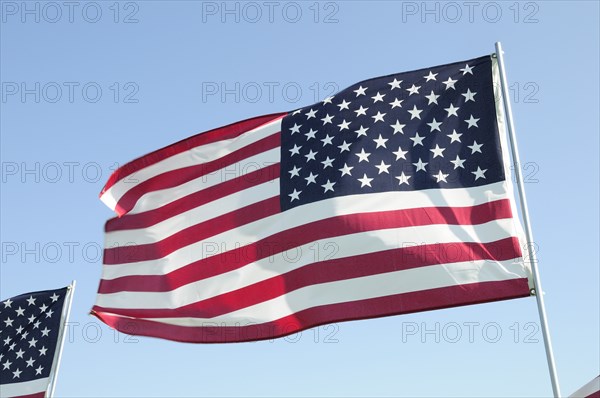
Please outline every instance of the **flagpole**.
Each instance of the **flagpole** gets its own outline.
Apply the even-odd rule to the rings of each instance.
[[[553,392],[555,397],[560,398],[561,396],[549,331],[543,296],[543,292],[539,272],[537,265],[537,258],[532,243],[534,243],[530,222],[528,209],[524,185],[521,174],[520,162],[512,113],[505,69],[503,59],[503,53],[500,41],[496,42],[495,45],[498,62],[503,101],[506,112],[506,117],[511,147],[511,152],[514,163],[515,176],[516,178],[527,243],[527,248],[532,271],[538,310],[540,319],[546,354]]]
[[[51,398],[54,396],[54,392],[56,385],[56,381],[60,365],[63,347],[66,334],[65,331],[65,326],[69,319],[76,282],[74,279],[71,284],[68,288],[68,296],[69,294],[68,303],[66,309],[63,313],[64,313],[64,318],[61,323],[58,339],[59,342],[53,363],[54,363],[53,369],[50,375],[50,382],[49,386],[47,390],[49,393],[48,397]]]

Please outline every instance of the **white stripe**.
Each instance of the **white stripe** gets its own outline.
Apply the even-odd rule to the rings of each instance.
[[[194,225],[198,224],[257,202],[274,197],[279,195],[279,179],[276,179],[224,197],[218,200],[210,202],[187,211],[146,228],[125,230],[111,232],[106,234],[105,247],[117,247],[124,242],[129,242],[137,244],[142,244],[153,243],[165,238],[164,231],[172,231],[172,234]]]
[[[333,198],[297,207],[219,234],[179,249],[160,259],[128,263],[121,265],[115,264],[108,267],[131,267],[141,274],[160,274],[174,270],[192,262],[202,259],[203,246],[206,242],[227,243],[236,243],[243,246],[285,230],[316,221],[336,216],[360,213],[377,212],[400,209],[436,206],[473,206],[493,200],[505,198],[503,182],[489,185],[465,189],[414,191],[410,192],[391,192],[368,194],[362,194],[359,201],[354,195]],[[122,241],[113,239],[113,233],[107,233],[105,239],[105,247],[111,247],[131,245],[131,242],[149,242],[160,237],[166,237],[178,231],[162,230],[152,231],[157,235],[147,236],[144,229],[139,229],[139,236],[128,235],[128,240]]]
[[[521,264],[512,264],[512,261],[501,262],[498,266],[490,266],[486,261],[476,261],[430,266],[313,285],[308,286],[267,301],[223,315],[212,318],[142,318],[173,325],[190,326],[202,326],[207,323],[216,323],[220,326],[243,326],[249,323],[262,323],[274,321],[303,310],[319,306],[367,299],[473,283],[509,280],[526,277]]]
[[[189,166],[201,164],[218,159],[262,139],[280,131],[281,125],[281,118],[242,134],[235,138],[216,142],[196,147],[192,149],[170,157],[150,166],[146,167],[123,179],[118,181],[101,196],[101,199],[109,208],[114,209],[116,204],[127,191],[141,183],[149,179],[165,172],[178,169]]]
[[[278,147],[258,154],[250,157],[209,174],[204,175],[172,188],[148,192],[140,197],[133,208],[128,214],[140,213],[146,211],[152,210],[194,193],[236,178],[241,177],[262,168],[278,163],[280,160],[280,148]]]
[[[319,261],[344,258],[398,248],[444,243],[448,244],[467,242],[492,242],[510,237],[510,220],[499,220],[476,226],[435,225],[389,229],[358,233],[315,241],[281,253],[254,262],[232,271],[199,281],[193,282],[168,292],[122,292],[106,294],[98,294],[96,305],[109,308],[134,308],[141,309],[164,308],[173,309],[239,289]],[[459,254],[456,247],[438,253],[439,257],[446,262],[455,262]],[[105,267],[104,280],[116,277],[114,273],[106,274],[112,267]],[[494,260],[488,260],[487,264],[495,264]],[[398,258],[398,264],[402,263],[402,258]],[[436,251],[434,246],[429,252]]]
[[[27,395],[43,392],[45,392],[48,386],[49,378],[42,378],[40,379],[32,380],[32,381],[16,383],[4,384],[0,385],[0,397],[5,398]]]

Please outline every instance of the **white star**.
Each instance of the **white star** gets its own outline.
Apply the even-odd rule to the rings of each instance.
[[[332,163],[334,160],[335,159],[331,159],[327,156],[326,160],[322,162],[320,162],[324,165],[323,167],[324,169],[328,167],[332,167]]]
[[[433,103],[438,104],[437,99],[438,97],[439,99],[440,95],[435,95],[433,91],[433,89],[430,94],[424,97],[428,99],[428,105],[430,105]]]
[[[4,341],[4,345],[8,345],[11,341],[13,339],[9,336],[7,336],[7,337]]]
[[[316,116],[317,110],[313,110],[312,108],[305,114],[307,117],[307,119],[316,118]]]
[[[325,125],[329,123],[332,123],[333,116],[331,116],[328,114],[327,113],[325,117],[321,119],[323,121],[323,125]]]
[[[352,90],[356,93],[356,97],[360,96],[361,95],[365,95],[365,92],[367,88],[363,88],[361,84],[357,90]]]
[[[305,134],[307,138],[307,140],[314,139],[316,134],[319,131],[316,131],[311,128],[309,132]]]
[[[17,334],[21,334],[23,332],[24,328],[20,325],[16,330]]]
[[[3,308],[7,308],[12,306],[11,305],[13,301],[12,301],[9,299],[7,299],[7,300],[3,302],[3,303],[5,307]]]
[[[405,90],[409,92],[409,96],[415,94],[419,94],[419,92],[420,86],[417,86],[414,84],[408,89]]]
[[[458,133],[457,133],[455,129],[453,129],[453,133],[448,135],[447,136],[451,139],[451,143],[456,142],[454,141],[461,142],[459,138],[463,135]]]
[[[457,81],[458,80],[453,80],[450,76],[447,81],[441,82],[446,85],[446,90],[448,90],[450,88],[455,89],[455,86],[454,86]]]
[[[295,166],[294,167],[294,168],[287,172],[291,173],[290,174],[290,178],[292,178],[296,176],[299,176],[299,171],[302,169]]]
[[[470,117],[470,118],[465,120],[465,121],[468,125],[467,129],[468,128],[470,128],[474,126],[474,127],[478,127],[477,122],[481,119],[477,118],[474,118],[472,114]]]
[[[289,150],[291,152],[291,156],[298,154],[299,154],[299,152],[302,147],[295,144],[294,147]]]
[[[438,156],[443,158],[443,151],[447,148],[440,148],[436,143],[436,147],[434,149],[430,149],[430,150],[433,154],[433,158],[439,157]]]
[[[37,329],[41,323],[38,319],[34,324],[34,329]]]
[[[4,368],[2,369],[4,370],[9,369],[12,364],[12,361],[11,363],[8,359],[2,364]]]
[[[47,307],[44,303],[41,307],[39,307],[41,311],[41,312],[45,312],[48,308],[48,305]]]
[[[39,367],[35,369],[36,373],[36,375],[40,375],[43,369],[44,368],[40,365]]]
[[[375,165],[375,167],[379,169],[379,170],[378,174],[385,173],[389,174],[388,168],[392,166],[390,165],[386,165],[382,160],[380,164],[381,165]]]
[[[292,135],[296,133],[299,133],[299,130],[302,125],[298,125],[296,122],[293,127],[292,125],[291,129],[290,127],[291,135]]]
[[[307,186],[311,184],[309,183],[316,183],[316,178],[318,175],[319,174],[315,175],[311,172],[308,177],[305,178],[305,179],[307,182]]]
[[[9,351],[15,350],[13,349],[16,347],[16,343],[14,341],[9,347]]]
[[[403,151],[401,147],[399,146],[397,151],[393,152],[392,153],[396,155],[396,160],[402,159],[406,160],[406,159],[405,155],[409,152],[407,151]]]
[[[430,126],[431,130],[429,131],[432,132],[435,130],[442,132],[441,131],[439,127],[442,123],[443,122],[437,122],[435,118],[434,118],[431,123],[425,123]]]
[[[400,107],[401,109],[401,105],[404,100],[399,100],[396,98],[395,97],[394,101],[389,103],[391,105],[391,109],[394,109],[396,107]]]
[[[414,166],[416,166],[416,172],[421,171],[426,171],[425,166],[429,163],[425,162],[422,162],[421,158],[420,157],[417,163],[413,163]]]
[[[39,349],[40,355],[40,356],[44,355],[45,357],[47,350],[48,349],[44,346],[43,345],[41,349]]]
[[[312,149],[311,149],[308,154],[304,155],[307,159],[307,162],[311,160],[315,160],[315,156],[317,155],[317,152],[312,151]]]
[[[414,137],[409,137],[413,142],[413,147],[417,145],[419,145],[423,146],[422,140],[423,141],[425,137],[423,137],[419,136],[418,132],[417,132]]]
[[[20,350],[15,353],[17,359],[22,358],[24,353],[26,352],[21,349],[18,349]]]
[[[387,114],[385,113],[381,113],[379,110],[378,113],[375,115],[371,117],[374,118],[374,123],[378,121],[384,121],[383,117]]]
[[[472,75],[473,75],[472,71],[473,67],[471,67],[467,64],[466,63],[465,68],[461,68],[460,71],[462,71],[464,75],[468,73]]]
[[[13,320],[9,317],[8,316],[6,320],[4,320],[4,321],[6,325],[6,327],[12,326],[12,323],[15,321]]]
[[[411,115],[411,120],[415,118],[421,119],[420,116],[420,112],[421,114],[422,110],[417,109],[416,105],[414,105],[412,110],[408,110],[408,111]]]
[[[27,299],[28,305],[28,306],[31,305],[35,305],[35,301],[36,299],[32,297],[34,296],[29,296],[31,297]]]
[[[361,136],[361,135],[366,136],[367,136],[367,133],[366,133],[369,128],[370,127],[364,128],[361,124],[361,127],[357,130],[354,131],[357,133],[357,138]]]
[[[448,177],[449,174],[443,174],[441,170],[440,170],[438,174],[433,177],[437,179],[437,183],[443,182],[447,182],[446,177]]]
[[[41,332],[42,333],[42,337],[48,336],[49,331],[50,333],[50,328],[49,330],[46,326]]]
[[[327,134],[325,138],[320,140],[323,142],[323,146],[325,146],[329,144],[332,144],[332,141],[333,137],[332,137]]]
[[[380,147],[386,148],[386,143],[388,140],[389,139],[384,139],[381,135],[380,133],[379,136],[377,139],[373,139],[373,140],[377,145],[376,144],[376,149]]]
[[[38,341],[34,338],[32,336],[32,339],[28,341],[29,345],[29,347],[35,347],[35,345],[36,345]]]
[[[398,120],[395,121],[397,122],[393,125],[390,125],[394,130],[393,134],[399,133],[404,134],[403,129],[405,126],[404,124],[400,124]]]
[[[342,168],[338,170],[342,172],[342,175],[340,176],[349,175],[351,176],[351,170],[355,167],[350,167],[345,163],[343,168]]]
[[[366,174],[367,173],[363,174],[363,177],[358,179],[361,183],[361,188],[365,186],[367,186],[371,187],[371,180],[372,182],[373,178],[368,178]]]
[[[26,361],[27,365],[27,367],[33,367],[33,364],[35,361],[31,356],[30,359]]]
[[[436,80],[436,76],[439,74],[437,73],[434,74],[430,71],[428,75],[427,75],[423,77],[427,79],[426,82],[427,82],[431,80]]]
[[[324,193],[325,193],[330,190],[330,191],[334,192],[333,186],[334,186],[336,182],[330,182],[330,180],[328,179],[326,184],[322,185],[321,185],[324,189]]]
[[[371,97],[374,101],[374,103],[381,102],[383,102],[383,98],[385,95],[384,93],[383,95],[378,92],[377,93],[375,96]]]
[[[408,181],[411,177],[404,174],[404,172],[402,172],[400,176],[396,176],[395,178],[399,180],[399,185],[406,184],[406,185],[410,185]]]
[[[26,311],[19,306],[19,308],[15,310],[17,314],[17,316],[24,316],[24,311]]]
[[[448,114],[447,116],[449,117],[453,115],[458,117],[457,112],[459,108],[460,107],[454,107],[453,103],[452,105],[451,103],[450,106],[451,107],[445,108],[445,112],[446,110]]]
[[[345,139],[342,144],[342,145],[338,146],[339,149],[340,147],[340,153],[343,153],[345,151],[350,151],[350,148],[351,144],[347,143],[346,143]]]
[[[454,164],[454,169],[456,169],[459,167],[464,169],[463,163],[464,163],[466,159],[462,159],[457,155],[455,160],[451,160],[450,162]]]
[[[332,103],[332,99],[335,97],[332,96],[328,96],[330,97],[325,98],[322,103],[325,104],[329,103],[330,104]]]
[[[20,374],[23,372],[21,371],[17,368],[13,373],[13,379],[16,378],[20,378]]]
[[[295,200],[299,200],[299,196],[302,191],[297,191],[295,188],[294,190],[291,194],[287,195],[290,196],[291,200],[289,201],[292,202]]]
[[[33,323],[34,322],[36,318],[35,315],[32,314],[28,319],[29,324],[30,323]]]
[[[21,338],[23,340],[27,338],[29,332],[26,331],[22,333]]]
[[[481,170],[479,166],[478,166],[477,170],[474,172],[471,173],[475,175],[475,181],[480,178],[486,179],[485,175],[484,174],[487,170],[488,169]]]
[[[361,105],[358,109],[354,111],[357,115],[356,115],[357,117],[361,115],[366,115],[366,111],[370,108],[365,108]]]
[[[337,105],[340,109],[339,108],[340,112],[342,109],[349,109],[349,104],[352,102],[348,102],[344,99],[341,103]]]
[[[359,163],[363,161],[369,162],[368,158],[370,155],[370,153],[366,153],[363,148],[362,150],[361,148],[361,153],[359,153],[355,154],[359,157]]]
[[[292,114],[292,115],[296,115],[300,113],[302,110],[303,109],[299,109],[295,110]]]
[[[460,94],[462,95],[466,98],[465,103],[469,101],[471,101],[475,102],[474,97],[477,93],[478,92],[471,92],[469,88],[468,88],[466,93]]]
[[[348,122],[344,119],[341,124],[336,125],[340,128],[340,131],[342,131],[346,129],[349,129],[349,126],[351,122]]]
[[[472,154],[474,154],[476,152],[482,153],[481,148],[483,145],[484,144],[479,144],[475,141],[474,140],[473,145],[469,146],[468,146],[472,151],[471,155]]]
[[[400,84],[402,83],[402,80],[398,81],[395,77],[394,80],[392,82],[388,83],[391,87],[390,90],[393,90],[395,88],[400,88]]]

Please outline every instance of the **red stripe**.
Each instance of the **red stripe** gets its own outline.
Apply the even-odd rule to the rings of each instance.
[[[41,392],[32,394],[16,396],[13,398],[44,398],[45,396],[45,391]]]
[[[315,307],[301,311],[272,322],[234,327],[221,327],[215,323],[200,327],[190,327],[171,325],[145,320],[124,318],[108,313],[92,311],[92,314],[111,327],[127,334],[156,337],[183,342],[206,343],[216,343],[254,341],[281,337],[324,324],[394,315],[495,301],[529,296],[529,289],[526,277],[504,281],[482,282],[427,290]]]
[[[173,252],[177,248],[184,247],[231,229],[233,225],[243,225],[271,216],[280,212],[279,195],[238,209],[182,230],[163,240],[158,244],[126,245],[118,247],[104,249],[104,264],[108,265],[141,261],[161,258]]]
[[[207,162],[164,172],[140,183],[129,190],[118,200],[115,209],[119,215],[123,215],[133,209],[138,200],[145,194],[151,192],[175,187],[197,178],[208,175],[240,161],[269,150],[276,148],[280,146],[280,133],[278,132],[246,146],[220,158]]]
[[[496,261],[503,261],[521,257],[518,238],[507,238],[495,242],[485,243],[458,243],[425,245],[400,248],[350,257],[317,262],[245,287],[175,309],[130,309],[94,307],[94,311],[114,313],[125,316],[144,318],[182,317],[212,318],[282,296],[293,291],[307,286],[380,274],[433,265],[483,260]]]
[[[279,163],[248,173],[244,175],[180,198],[159,208],[140,213],[126,215],[108,220],[105,225],[105,232],[109,232],[132,229],[137,229],[146,228],[168,219],[184,212],[232,194],[261,184],[279,178],[280,167]]]
[[[471,207],[435,207],[349,215],[335,217],[310,223],[275,234],[251,244],[196,261],[164,275],[138,275],[126,276],[109,280],[101,280],[99,293],[113,293],[121,291],[150,291],[161,292],[173,290],[186,284],[234,270],[248,264],[273,255],[317,240],[355,233],[384,229],[436,224],[470,225],[483,223],[493,220],[511,217],[510,202],[506,199]],[[129,253],[121,251],[120,256],[130,255],[136,257],[144,257],[143,253],[137,255],[133,246]],[[128,257],[116,258],[124,263],[130,262]],[[107,260],[115,264],[113,257]]]
[[[139,170],[157,163],[165,159],[199,146],[208,144],[223,140],[234,138],[246,132],[283,117],[288,113],[276,113],[248,119],[201,133],[152,152],[128,163],[119,168],[112,174],[102,190],[100,196],[119,181]]]
[[[292,239],[300,245],[321,238],[380,229],[440,224],[467,225],[480,224],[501,218],[510,218],[512,213],[507,199],[471,207],[438,207],[420,208],[342,215],[316,221],[275,234],[267,238],[268,242],[287,245]],[[243,208],[219,217],[182,230],[162,240],[152,243],[105,249],[105,256],[104,265],[154,260],[162,258],[190,244],[228,230],[237,228],[246,224],[248,220],[255,221],[261,218],[251,215],[245,215]],[[275,213],[272,211],[265,213],[269,216]]]

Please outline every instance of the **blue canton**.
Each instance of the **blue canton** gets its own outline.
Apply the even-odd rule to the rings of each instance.
[[[45,291],[23,294],[0,302],[0,384],[6,384],[31,381],[49,376],[57,344],[62,311],[67,289],[67,288]]]
[[[505,179],[496,115],[491,55],[471,60],[371,79],[356,84],[319,103],[299,109],[289,114],[282,120],[280,196],[281,209],[285,210],[308,203],[339,196],[395,191],[465,188],[499,182]]]

